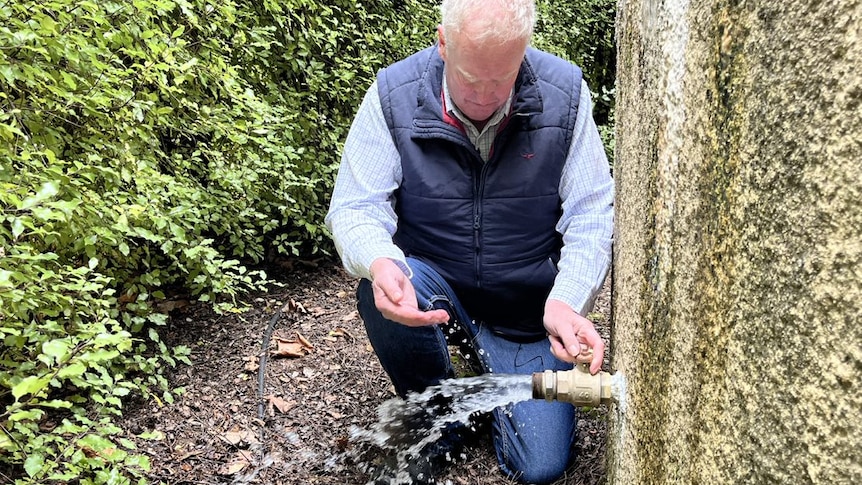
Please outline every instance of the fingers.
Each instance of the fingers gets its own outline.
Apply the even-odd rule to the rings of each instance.
[[[552,353],[559,359],[566,362],[590,364],[590,372],[594,374],[600,371],[603,361],[605,345],[591,321],[581,316],[564,303],[554,300],[547,300],[545,312],[545,326],[549,333]]]
[[[566,362],[574,362],[573,358],[566,349],[559,337],[553,335],[549,335],[549,339],[551,344],[551,351],[554,356],[560,360]]]
[[[422,326],[438,324],[447,322],[449,318],[448,312],[444,310],[420,311],[418,307],[414,288],[407,277],[396,266],[391,265],[392,272],[388,267],[378,266],[372,282],[372,287],[376,306],[383,316],[390,320],[409,326]]]
[[[604,342],[596,331],[591,321],[586,324],[582,323],[576,327],[574,332],[577,343],[570,346],[569,350],[572,354],[577,362],[582,363],[590,363],[590,374],[595,374],[601,370],[605,348]]]
[[[575,361],[580,364],[588,364],[592,362],[594,356],[594,352],[592,348],[584,343],[580,343],[580,350],[579,354],[575,357]]]
[[[372,283],[374,289],[375,299],[380,295],[394,304],[399,304],[404,296],[403,287],[406,276],[399,271],[395,273],[391,272],[382,272],[375,276]]]
[[[554,356],[559,359],[566,362],[581,364],[590,364],[589,368],[591,374],[595,374],[600,371],[603,364],[604,344],[600,339],[599,343],[594,347],[582,343],[578,345],[569,346],[572,350],[567,349],[558,337],[552,336],[548,336],[551,343],[551,351]],[[573,349],[579,348],[579,351]],[[578,353],[573,355],[574,351]]]
[[[590,368],[591,374],[595,374],[600,371],[603,363],[603,358],[605,349],[605,345],[602,339],[601,339],[596,332],[596,340],[592,347],[593,352],[592,357]]]
[[[420,311],[415,311],[417,312],[409,311],[409,316],[402,314],[397,315],[398,320],[392,319],[407,326],[422,326],[435,325],[445,323],[449,320],[449,314],[444,310]]]
[[[412,327],[432,325],[444,323],[449,320],[449,315],[447,311],[441,309],[428,311],[419,310],[416,306],[408,303],[402,303],[398,304],[394,303],[383,295],[379,297],[375,294],[375,304],[382,315],[388,319],[401,324]]]

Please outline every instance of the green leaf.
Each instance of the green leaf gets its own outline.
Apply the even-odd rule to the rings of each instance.
[[[28,209],[40,203],[45,200],[54,196],[59,192],[58,183],[54,181],[44,182],[35,196],[29,197],[23,201],[21,209]]]
[[[59,370],[57,374],[59,378],[64,379],[79,377],[83,375],[86,370],[86,366],[80,362],[74,362],[64,366]]]
[[[125,461],[126,466],[135,466],[145,471],[150,471],[151,465],[149,459],[146,455],[130,455]]]
[[[0,450],[7,451],[12,451],[16,449],[14,442],[10,439],[8,437],[5,433],[0,433]]]
[[[49,164],[56,164],[57,160],[56,155],[51,149],[47,148],[43,150],[43,153],[47,160]],[[68,74],[64,72],[62,73],[64,78],[68,76]],[[55,193],[50,196],[56,195],[56,191]]]
[[[117,445],[110,440],[102,436],[94,434],[89,434],[78,440],[78,446],[88,447],[98,454],[102,458],[108,461],[113,462],[120,461],[126,458],[127,452],[117,448]]]
[[[93,363],[100,362],[109,361],[119,356],[119,352],[115,350],[100,349],[95,351],[86,353],[82,358],[86,357],[88,361]]]
[[[133,441],[126,438],[119,438],[118,440],[119,444],[125,448],[130,450],[134,450],[137,449],[137,446]]]
[[[12,278],[14,274],[12,271],[0,269],[0,287],[13,287],[14,283],[12,282]]]
[[[174,240],[181,243],[187,243],[187,237],[186,232],[183,227],[175,224],[171,224],[170,229],[175,238]]]
[[[24,463],[24,468],[27,473],[29,477],[34,477],[41,472],[44,466],[44,459],[43,455],[36,453],[31,453],[27,458]]]
[[[17,240],[20,235],[24,232],[25,226],[21,218],[15,218],[12,223],[12,233],[13,239]]]
[[[12,387],[12,394],[16,401],[17,401],[23,396],[28,394],[35,395],[45,388],[50,380],[50,377],[46,376],[32,376],[32,375],[23,379]]]
[[[52,400],[38,403],[39,406],[57,409],[70,409],[73,405],[71,402],[57,399]]]
[[[44,411],[40,409],[26,409],[28,410],[23,410],[12,413],[9,417],[8,420],[12,422],[18,421],[29,420],[37,420],[41,419],[44,415]]]
[[[59,362],[69,354],[69,344],[66,340],[56,339],[44,343],[42,346],[42,353],[51,357],[57,362]]]
[[[192,67],[198,64],[198,60],[197,58],[193,58],[188,61],[182,65],[177,68],[180,71],[186,71],[190,69]]]
[[[0,65],[0,73],[5,79],[8,85],[13,85],[15,81],[16,77],[14,73],[13,69],[11,65]]]
[[[154,430],[147,432],[142,433],[137,437],[146,440],[152,440],[159,441],[165,439],[165,435],[161,430]]]

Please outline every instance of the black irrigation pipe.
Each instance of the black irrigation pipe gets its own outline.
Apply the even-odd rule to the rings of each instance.
[[[266,369],[269,343],[276,324],[289,307],[286,303],[271,318],[264,333],[259,356],[258,389],[257,395],[258,399],[258,416],[260,420],[259,442],[256,446],[259,453],[258,463],[254,470],[246,475],[237,478],[231,483],[238,484],[247,484],[252,482],[262,470],[269,467],[272,463],[267,461],[266,453],[265,438],[266,431],[264,394]]]
[[[283,305],[271,318],[265,331],[261,346],[261,352],[259,356],[258,389],[258,417],[263,423],[265,419],[265,406],[263,392],[264,394],[266,367],[269,343],[276,324],[280,319],[287,305]]]

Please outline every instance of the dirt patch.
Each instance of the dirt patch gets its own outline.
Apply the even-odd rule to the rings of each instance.
[[[355,282],[334,262],[325,261],[310,265],[299,264],[268,272],[282,283],[265,294],[250,296],[248,302],[253,308],[242,314],[217,315],[202,305],[182,308],[173,316],[163,338],[170,344],[190,347],[192,366],[179,366],[170,377],[172,385],[186,389],[171,405],[154,399],[129,404],[120,425],[152,462],[151,481],[175,484],[261,483],[270,484],[364,484],[368,479],[362,465],[344,454],[352,445],[348,438],[351,427],[368,427],[374,422],[377,405],[396,396],[369,344],[354,304]],[[599,484],[605,481],[606,408],[602,407],[580,412],[578,460],[557,484]],[[438,479],[440,483],[497,485],[514,483],[499,473],[489,434],[466,450],[467,460],[456,464]],[[281,352],[299,356],[266,358],[263,400],[258,399],[260,353],[266,331],[278,309],[285,309],[274,326],[273,336],[282,343]],[[608,341],[609,288],[607,283],[592,315],[602,336]],[[267,350],[276,348],[267,342]]]

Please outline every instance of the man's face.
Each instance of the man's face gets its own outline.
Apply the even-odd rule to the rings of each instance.
[[[519,71],[526,49],[526,41],[518,40],[499,44],[479,45],[470,39],[469,30],[455,33],[448,38],[444,38],[443,27],[438,26],[439,52],[446,65],[446,79],[451,99],[462,113],[475,122],[484,122],[507,101]]]

